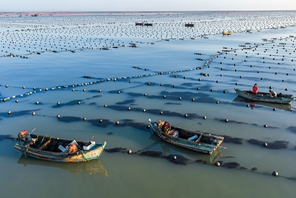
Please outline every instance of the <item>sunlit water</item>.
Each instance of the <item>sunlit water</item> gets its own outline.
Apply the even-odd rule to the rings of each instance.
[[[261,91],[268,91],[270,86],[278,92],[296,94],[295,83],[295,12],[247,12],[243,13],[209,12],[196,13],[142,14],[95,14],[79,16],[2,17],[0,27],[0,64],[1,77],[0,82],[0,123],[1,197],[138,197],[295,197],[296,164],[295,139],[295,103],[290,106],[248,103],[237,99],[233,88],[250,89],[254,83],[258,84]],[[83,164],[62,164],[39,161],[21,156],[13,147],[16,141],[7,139],[8,135],[16,137],[18,132],[24,129],[35,129],[34,133],[69,139],[88,140],[93,136],[96,142],[108,141],[106,150],[99,160]],[[183,128],[226,136],[216,157],[201,154],[175,147],[164,142],[147,130],[148,118],[155,120],[162,119]],[[135,26],[135,22],[152,22],[152,27]],[[235,33],[230,36],[222,36],[223,30],[230,30]],[[194,23],[194,28],[185,28],[185,23]],[[279,177],[272,176],[273,171],[278,171]],[[130,43],[136,43],[138,47],[130,47]],[[218,161],[221,167],[214,165]],[[269,144],[264,148],[263,143]]]

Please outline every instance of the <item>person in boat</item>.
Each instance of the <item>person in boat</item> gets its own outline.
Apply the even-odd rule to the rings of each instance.
[[[258,84],[257,86],[256,82],[252,88],[252,92],[253,94],[257,94],[259,90]]]
[[[277,97],[277,93],[274,91],[270,89],[269,92],[271,97]]]
[[[171,127],[169,123],[167,122],[165,122],[162,127],[162,131],[168,134],[168,133],[171,129]]]
[[[78,151],[78,148],[76,144],[74,143],[72,143],[68,145],[68,152],[70,153],[74,153]]]

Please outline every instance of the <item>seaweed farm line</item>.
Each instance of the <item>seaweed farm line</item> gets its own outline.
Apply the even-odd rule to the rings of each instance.
[[[296,55],[295,51],[296,25],[296,11],[276,11],[255,12],[172,12],[118,13],[75,12],[63,13],[0,13],[0,136],[2,184],[0,190],[3,197],[32,197],[75,196],[132,197],[194,197],[198,194],[207,197],[295,197],[296,168],[296,147],[295,102],[287,105],[248,101],[237,96],[234,89],[251,90],[255,82],[264,93],[271,89],[284,94],[296,94]],[[25,129],[51,137],[87,141],[93,137],[96,142],[107,142],[106,149],[98,161],[74,164],[62,164],[26,158],[13,149],[18,132]],[[193,131],[208,133],[225,137],[221,147],[211,155],[205,155],[170,145],[151,133],[148,119],[166,121],[175,126]]]

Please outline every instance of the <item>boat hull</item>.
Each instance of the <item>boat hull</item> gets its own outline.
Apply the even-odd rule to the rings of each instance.
[[[238,96],[242,97],[249,100],[263,102],[269,103],[282,104],[291,104],[294,100],[294,99],[293,95],[286,95],[284,93],[282,97],[272,97],[268,94],[270,93],[264,93],[262,92],[257,94],[253,94],[248,91],[242,90],[235,88],[235,92],[236,92]]]

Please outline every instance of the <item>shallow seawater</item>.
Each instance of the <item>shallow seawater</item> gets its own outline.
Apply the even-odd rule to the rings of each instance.
[[[1,194],[5,197],[58,197],[88,197],[92,196],[113,197],[210,197],[295,197],[296,173],[295,169],[296,145],[295,102],[289,106],[260,103],[252,103],[237,98],[233,88],[250,89],[254,83],[258,83],[260,91],[267,91],[271,87],[278,92],[296,94],[295,65],[295,12],[246,12],[240,13],[208,12],[184,13],[133,14],[95,14],[75,16],[0,17],[0,41],[4,47],[0,51],[0,125]],[[98,161],[76,164],[61,164],[26,158],[13,149],[15,142],[11,138],[24,129],[48,136],[88,141],[93,135],[96,142],[108,141],[106,150]],[[149,118],[167,120],[172,124],[187,129],[225,136],[222,147],[212,156],[192,152],[167,144],[151,133],[147,127]],[[150,21],[153,27],[135,26],[135,22]],[[223,30],[233,30],[234,34],[230,36],[221,36]],[[195,24],[194,28],[184,28],[186,22]],[[272,175],[273,170],[279,172],[278,178]],[[220,162],[221,166],[216,166],[214,162]],[[138,44],[134,48],[130,43]]]

